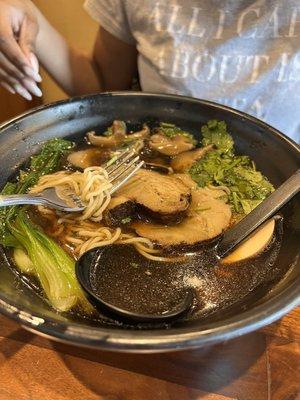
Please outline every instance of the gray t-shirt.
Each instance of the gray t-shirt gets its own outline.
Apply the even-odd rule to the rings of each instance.
[[[137,0],[87,0],[84,7],[102,27],[116,37],[137,47],[138,51],[138,67],[142,91],[182,94],[215,101],[249,113],[269,123],[299,143],[300,139],[300,0]]]

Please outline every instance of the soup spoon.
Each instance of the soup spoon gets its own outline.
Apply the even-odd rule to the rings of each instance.
[[[190,309],[193,303],[194,293],[191,288],[187,288],[185,294],[179,304],[167,313],[159,314],[140,314],[123,309],[103,299],[99,293],[95,293],[91,280],[91,272],[97,263],[103,263],[104,260],[109,260],[109,254],[113,248],[112,246],[94,248],[82,255],[76,263],[76,275],[79,282],[90,300],[100,311],[109,316],[115,318],[135,323],[156,323],[169,322],[177,319],[185,315]],[[222,258],[230,252],[256,229],[279,210],[286,203],[300,191],[300,169],[295,173],[249,214],[233,227],[225,232],[214,248],[219,258]]]
[[[98,310],[107,316],[127,322],[142,323],[153,323],[157,322],[163,323],[172,321],[184,315],[190,308],[192,304],[194,295],[192,289],[187,288],[182,298],[177,305],[170,310],[161,314],[143,314],[129,311],[117,306],[102,298],[101,294],[97,293],[92,284],[92,275],[94,270],[99,270],[99,266],[103,267],[110,260],[113,255],[115,246],[113,245],[103,247],[99,247],[90,250],[83,254],[76,263],[75,268],[76,275],[79,282],[86,294],[90,302],[95,305]],[[126,247],[130,245],[118,245]]]

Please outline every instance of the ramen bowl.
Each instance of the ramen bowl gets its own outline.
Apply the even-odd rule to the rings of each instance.
[[[188,321],[182,320],[168,326],[128,326],[108,321],[81,319],[55,312],[44,299],[23,281],[17,277],[2,250],[0,262],[0,312],[17,322],[26,329],[49,338],[76,345],[125,352],[160,352],[207,346],[242,335],[262,327],[278,319],[295,307],[300,304],[300,197],[298,195],[281,210],[283,217],[283,234],[281,246],[276,260],[272,266],[272,273],[254,290],[235,303],[205,317]],[[181,96],[128,92],[98,94],[80,97],[40,107],[11,120],[1,126],[0,143],[1,148],[0,161],[1,168],[0,187],[4,185],[32,155],[40,149],[42,143],[54,137],[62,137],[77,141],[81,140],[86,132],[91,130],[102,131],[116,119],[127,121],[133,124],[155,121],[165,121],[176,124],[200,138],[200,127],[212,118],[225,121],[234,140],[237,153],[248,155],[256,162],[257,168],[265,174],[276,188],[300,167],[300,151],[298,146],[281,133],[264,123],[246,114],[215,103]]]

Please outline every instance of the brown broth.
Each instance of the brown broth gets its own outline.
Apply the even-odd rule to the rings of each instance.
[[[167,263],[150,261],[142,256],[131,246],[114,245],[110,260],[102,265],[95,265],[91,277],[93,288],[103,299],[117,306],[134,312],[160,314],[172,309],[180,300],[187,287],[193,287],[195,295],[192,311],[186,316],[186,320],[204,318],[221,310],[225,310],[241,301],[263,285],[271,286],[271,282],[282,276],[285,272],[274,266],[280,247],[282,234],[281,229],[277,228],[273,240],[265,251],[255,258],[239,263],[228,265],[222,265],[217,258],[213,248],[188,255],[185,261],[178,263]],[[160,156],[145,148],[141,155],[144,160],[168,166],[170,162],[170,158]],[[17,273],[20,278],[40,296],[42,292],[36,279]],[[42,220],[35,210],[31,215],[34,221],[42,226],[51,237],[51,222]],[[98,316],[91,318],[91,323],[101,323],[120,326],[119,322],[111,320],[99,314]],[[72,255],[72,248],[64,243],[63,237],[58,237],[57,242]],[[86,145],[78,145],[76,150],[83,150],[87,148],[95,148],[95,154],[99,154],[99,148]],[[82,319],[83,315],[72,312],[69,317]],[[61,163],[64,168],[70,167],[65,158]],[[107,159],[107,150],[98,164]],[[7,252],[12,265],[12,259]]]
[[[263,253],[257,257],[243,262],[229,265],[222,265],[217,258],[214,248],[205,251],[192,254],[187,256],[185,261],[178,263],[172,263],[156,262],[146,259],[129,246],[114,246],[107,260],[101,258],[103,264],[95,265],[91,273],[91,281],[93,289],[102,299],[120,307],[134,312],[160,314],[172,309],[182,298],[186,288],[190,287],[194,289],[195,298],[193,308],[187,319],[198,319],[213,313],[221,309],[225,309],[240,301],[261,285],[273,280],[283,272],[273,268],[280,248],[281,236],[277,229],[277,236]]]
[[[282,236],[281,226],[277,226],[276,232],[272,241],[264,252],[258,256],[243,262],[229,265],[222,265],[216,257],[214,248],[188,255],[186,261],[178,263],[168,263],[154,262],[144,258],[130,246],[119,245],[113,246],[114,250],[108,262],[102,265],[94,265],[91,274],[91,283],[96,293],[101,294],[102,299],[122,308],[139,313],[147,313],[160,314],[173,308],[182,298],[186,288],[191,286],[194,290],[194,302],[190,311],[182,321],[190,321],[210,318],[219,313],[225,315],[232,306],[243,303],[242,308],[247,308],[247,304],[251,305],[253,301],[243,301],[263,286],[265,294],[286,272],[286,267],[274,265],[280,249]],[[67,314],[70,319],[80,322],[84,321],[90,325],[107,325],[127,329],[136,328],[143,329],[168,327],[170,324],[156,324],[155,326],[146,324],[132,325],[125,324],[97,313],[90,317],[85,316],[80,310],[75,309]],[[9,250],[6,254],[12,270],[24,284],[32,290],[40,297],[44,298],[43,292],[37,279],[31,276],[20,273],[13,264]]]

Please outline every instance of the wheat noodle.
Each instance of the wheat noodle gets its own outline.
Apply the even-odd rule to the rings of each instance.
[[[90,167],[81,172],[58,171],[59,172],[41,177],[37,184],[31,191],[31,193],[37,193],[51,187],[55,187],[58,195],[62,197],[65,189],[74,192],[81,200],[85,207],[84,211],[80,214],[58,212],[43,206],[38,206],[38,210],[41,215],[50,222],[52,226],[49,234],[54,237],[59,239],[72,247],[74,252],[75,256],[80,256],[88,250],[113,244],[132,244],[140,254],[151,260],[168,262],[175,260],[172,258],[159,256],[160,251],[154,248],[153,244],[149,239],[137,236],[133,233],[126,233],[122,232],[121,228],[112,228],[108,227],[103,224],[103,213],[107,207],[111,199],[109,189],[113,186],[110,182],[106,170],[101,167]]]

